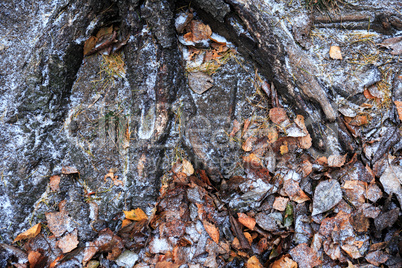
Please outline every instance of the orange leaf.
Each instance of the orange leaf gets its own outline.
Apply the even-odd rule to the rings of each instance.
[[[260,262],[258,258],[256,256],[252,256],[252,257],[248,259],[246,264],[246,268],[261,268],[263,267]]]
[[[130,224],[132,221],[128,219],[124,219],[122,222],[122,224],[121,228],[122,228]]]
[[[96,45],[98,38],[94,36],[90,36],[92,37],[88,38],[84,44],[84,56],[88,54]]]
[[[251,230],[253,230],[255,226],[256,222],[256,220],[243,213],[238,213],[238,221],[243,225]]]
[[[141,208],[137,208],[137,209],[129,211],[123,211],[125,215],[126,219],[137,221],[146,220],[148,219],[147,215],[145,214]]]
[[[367,124],[368,124],[368,119],[366,115],[359,115],[355,117],[354,117],[350,123],[350,125],[357,126],[361,126]]]
[[[398,115],[400,120],[402,120],[402,101],[394,101],[395,105],[397,109]]]
[[[279,259],[277,260],[272,264],[271,268],[296,268],[298,267],[296,262],[284,255]]]
[[[46,263],[45,256],[43,256],[40,252],[36,251],[30,251],[28,255],[28,261],[30,265],[30,267],[44,267],[44,263]]]
[[[247,152],[248,152],[252,150],[253,144],[257,139],[256,137],[250,136],[252,137],[248,137],[244,143],[243,142],[242,149]]]
[[[376,99],[376,97],[372,95],[368,89],[365,89],[363,93],[364,93],[364,96],[368,99]]]
[[[315,161],[320,165],[326,165],[328,164],[328,160],[327,157],[323,156],[321,157],[320,157]]]
[[[283,155],[289,152],[288,145],[288,144],[285,140],[284,145],[283,143],[280,147],[280,151],[281,155]]]
[[[41,223],[38,223],[26,231],[20,234],[14,239],[13,243],[21,240],[28,239],[35,237],[40,233],[41,229]]]
[[[207,222],[209,221],[204,220],[203,223],[203,225],[206,231],[215,243],[219,244],[219,231],[217,227],[216,228],[214,224]]]
[[[211,28],[207,25],[206,25],[201,22],[194,20],[191,22],[192,42],[193,41],[195,42],[207,39],[209,39],[212,34],[212,32]]]
[[[51,176],[50,179],[49,185],[51,190],[54,191],[58,191],[56,192],[60,191],[59,185],[60,181],[60,176],[58,175],[53,175],[55,176]]]

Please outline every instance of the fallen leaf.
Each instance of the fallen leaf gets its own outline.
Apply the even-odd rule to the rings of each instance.
[[[243,233],[246,238],[247,239],[249,244],[251,245],[253,241],[253,239],[249,232],[245,232]]]
[[[128,219],[124,219],[122,222],[122,224],[121,228],[122,228],[132,223],[132,221]]]
[[[373,251],[375,252],[371,252],[366,255],[365,258],[368,262],[376,266],[380,266],[380,264],[384,263],[388,260],[389,256],[383,252],[381,251]]]
[[[394,103],[397,109],[398,115],[400,120],[402,121],[402,101],[394,101]]]
[[[287,141],[283,141],[285,142],[280,146],[280,154],[283,155],[289,152],[288,145]]]
[[[312,144],[312,139],[310,135],[310,134],[305,135],[307,136],[297,138],[298,140],[299,147],[302,149],[307,149],[311,148]]]
[[[242,136],[246,133],[250,125],[251,121],[249,119],[245,119],[243,128],[243,132]]]
[[[96,35],[96,38],[101,38],[105,36],[109,35],[113,33],[113,25],[112,25],[108,27],[104,27],[100,29],[99,30]]]
[[[123,211],[125,215],[126,220],[127,219],[136,221],[147,220],[148,218],[144,211],[140,208],[137,208],[137,209],[129,211]]]
[[[263,267],[260,262],[258,258],[255,255],[253,256],[247,260],[246,264],[246,268],[261,268]]]
[[[97,253],[108,253],[107,258],[109,260],[115,260],[121,253],[124,247],[123,243],[120,237],[114,234],[111,230],[107,228],[101,231],[98,236],[94,241],[88,243],[84,250],[83,257],[83,261],[84,265]]]
[[[309,267],[314,267],[321,264],[322,262],[315,251],[310,248],[306,243],[303,243],[298,245],[290,251],[290,254],[293,260],[297,262],[300,268]]]
[[[276,142],[278,139],[278,133],[276,129],[276,127],[269,127],[267,130],[266,128],[268,141],[270,144]]]
[[[270,268],[296,268],[298,267],[296,262],[289,258],[285,255],[283,255],[270,266]]]
[[[237,132],[241,129],[241,124],[235,119],[233,122],[233,128],[229,136],[232,137],[234,137]]]
[[[192,20],[190,24],[192,36],[192,40],[193,42],[197,42],[203,40],[209,39],[212,34],[212,32],[211,28],[207,25],[202,23],[202,22],[194,20]]]
[[[72,233],[66,235],[56,242],[56,245],[61,249],[63,253],[67,253],[71,251],[76,248],[79,242],[78,239],[78,233],[76,228]]]
[[[248,152],[252,150],[253,144],[257,139],[256,137],[252,136],[250,137],[248,137],[244,143],[243,142],[242,149],[247,152]]]
[[[35,268],[44,267],[46,266],[46,259],[48,259],[44,256],[38,251],[30,251],[28,255],[28,261],[30,265],[31,268]]]
[[[345,163],[347,154],[343,155],[332,155],[328,157],[328,166],[331,167],[342,167],[344,164]]]
[[[249,229],[252,230],[254,229],[256,222],[256,220],[243,213],[237,213],[238,215],[238,221],[243,225]]]
[[[280,124],[288,119],[286,112],[283,108],[275,107],[276,108],[272,108],[269,112],[269,116],[272,122],[273,122],[276,124]]]
[[[400,37],[396,37],[387,39],[386,38],[383,42],[379,44],[379,46],[389,48],[387,49],[392,49],[391,55],[398,55],[402,54],[402,36],[398,36]]]
[[[188,176],[192,175],[193,173],[194,175],[194,169],[191,163],[185,159],[183,159],[182,164],[183,164],[182,171],[184,173]]]
[[[293,224],[294,216],[293,210],[293,206],[291,202],[288,202],[286,206],[284,219],[283,222],[284,227],[288,227],[292,225]]]
[[[279,211],[285,211],[287,203],[288,203],[289,199],[284,197],[276,197],[274,202],[273,204],[273,208]]]
[[[188,82],[190,87],[195,93],[200,94],[204,93],[206,91],[212,87],[214,82],[212,77],[202,72],[198,71],[199,72],[192,72],[188,73]]]
[[[214,224],[207,222],[209,221],[204,220],[203,223],[203,225],[205,229],[208,234],[212,239],[215,243],[219,244],[219,231],[217,227],[216,228]]]
[[[333,179],[320,182],[316,188],[314,193],[313,204],[313,209],[312,216],[325,212],[336,206],[342,199],[342,191],[338,181]]]
[[[62,174],[68,175],[73,174],[79,174],[79,172],[75,167],[71,167],[67,166],[68,167],[62,167]]]
[[[146,160],[146,155],[143,153],[140,158],[138,162],[137,167],[138,176],[141,178],[143,178],[143,176],[144,172],[147,159]]]
[[[286,179],[283,185],[283,188],[286,193],[290,198],[292,200],[298,203],[302,203],[306,201],[309,201],[310,199],[304,192],[300,187],[298,182],[297,182],[292,179],[288,179],[287,181]]]
[[[402,179],[402,167],[400,166],[389,165],[385,170],[381,176],[380,181],[383,186],[385,192],[390,195],[394,193],[396,196],[400,204],[402,204],[402,185],[401,187]]]
[[[357,247],[353,245],[345,244],[346,245],[342,245],[341,247],[348,255],[354,259],[357,259],[362,257],[362,256],[359,251],[358,247]]]
[[[368,117],[365,115],[359,115],[355,117],[350,121],[350,123],[348,124],[355,126],[362,126],[368,124]]]
[[[329,54],[332,59],[337,59],[342,60],[342,56],[341,51],[339,46],[331,46],[330,49]]]
[[[20,234],[14,239],[13,243],[17,242],[21,240],[28,239],[30,239],[37,236],[40,233],[41,229],[41,223],[38,223],[26,231]]]
[[[50,212],[45,214],[48,223],[48,227],[51,232],[57,237],[61,236],[66,232],[70,225],[70,218],[65,210],[65,208],[66,200],[64,200],[59,203],[59,212]]]
[[[320,165],[326,165],[328,164],[328,160],[327,157],[323,156],[321,157],[320,157],[315,161]]]
[[[52,191],[56,191],[56,192],[60,191],[59,185],[60,181],[60,176],[58,175],[54,175],[50,177],[50,181],[49,184],[50,188]]]
[[[98,40],[99,39],[94,36],[92,36],[86,40],[84,44],[84,47],[83,52],[84,56],[88,54],[94,47],[95,49],[96,44]]]
[[[345,188],[345,194],[348,199],[352,204],[356,206],[360,206],[365,203],[365,194],[367,186],[367,183],[362,181],[357,181],[347,180],[349,181],[345,181],[343,188],[344,190]]]

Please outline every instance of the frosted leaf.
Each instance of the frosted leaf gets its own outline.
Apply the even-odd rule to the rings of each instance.
[[[339,183],[335,180],[331,179],[332,180],[323,181],[316,187],[314,196],[313,205],[313,209],[312,216],[322,213],[329,210],[337,205],[342,199],[342,191]]]

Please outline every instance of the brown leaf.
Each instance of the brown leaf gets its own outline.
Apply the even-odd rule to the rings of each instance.
[[[369,99],[376,99],[376,97],[372,95],[368,89],[365,89],[363,93],[366,98]]]
[[[315,161],[320,165],[326,165],[328,164],[328,160],[327,157],[323,156],[321,157],[320,157]]]
[[[75,167],[71,167],[67,166],[68,167],[62,167],[62,174],[68,175],[73,174],[79,174],[79,172]]]
[[[268,169],[262,166],[262,163],[260,159],[253,153],[243,157],[244,164],[244,168],[248,178],[251,179],[261,179],[270,180],[271,177],[269,173]]]
[[[252,136],[250,137],[248,137],[244,143],[243,142],[242,149],[247,152],[248,152],[252,150],[253,144],[257,139],[256,137]]]
[[[342,60],[342,56],[341,51],[339,46],[331,46],[330,49],[329,54],[332,59],[337,59]]]
[[[212,87],[214,82],[213,78],[205,73],[201,72],[202,71],[199,71],[195,72],[190,72],[188,75],[188,83],[191,89],[198,94],[202,94],[203,93]]]
[[[243,132],[242,136],[246,133],[250,125],[251,121],[249,119],[245,119],[243,128]]]
[[[260,262],[258,258],[255,255],[253,256],[247,260],[246,264],[246,268],[261,268],[263,267]]]
[[[182,172],[186,174],[188,176],[189,176],[193,174],[194,174],[194,169],[191,163],[185,159],[183,159],[182,163],[183,165]]]
[[[237,132],[241,129],[241,124],[235,119],[233,122],[233,128],[229,136],[232,137],[234,137]]]
[[[123,211],[125,215],[126,220],[127,219],[136,221],[147,220],[148,218],[144,211],[140,208],[137,208],[137,209],[129,211]]]
[[[368,119],[367,115],[359,115],[355,117],[350,121],[350,123],[348,124],[355,126],[362,126],[368,124]]]
[[[397,109],[398,115],[400,120],[402,121],[402,101],[394,101],[394,103]]]
[[[243,213],[237,213],[238,217],[238,221],[243,225],[249,229],[252,230],[254,229],[256,222],[256,220]]]
[[[212,32],[211,28],[207,25],[206,25],[201,22],[194,20],[192,20],[191,23],[192,40],[193,42],[197,42],[203,40],[209,39],[212,34]]]
[[[215,225],[205,220],[203,220],[203,225],[206,231],[215,243],[219,244],[219,231],[217,227],[215,227]]]
[[[92,37],[88,38],[84,44],[84,51],[83,49],[84,56],[88,54],[94,47],[95,49],[96,44],[98,40],[99,39],[94,36],[90,36]]]
[[[30,239],[37,236],[40,233],[41,229],[41,223],[38,223],[26,231],[20,234],[14,239],[13,243],[14,243],[18,241],[26,239]]]
[[[343,155],[332,155],[328,157],[328,166],[331,167],[342,167],[344,164],[345,163],[347,154]]]
[[[76,228],[72,233],[66,235],[58,241],[56,243],[57,246],[61,249],[63,253],[67,253],[71,251],[76,248],[79,242],[78,239],[78,233]]]
[[[64,200],[59,203],[59,208],[60,212],[50,212],[45,214],[48,223],[48,227],[53,234],[57,237],[59,237],[63,235],[67,230],[70,225],[70,218],[65,210],[65,208],[66,200]]]
[[[296,262],[286,256],[287,255],[282,255],[279,259],[274,262],[270,268],[296,268],[298,267]]]
[[[269,112],[269,116],[272,122],[273,122],[276,124],[280,124],[288,119],[286,112],[283,108],[275,107],[276,108],[272,108]]]
[[[303,137],[299,137],[297,138],[299,147],[302,149],[307,149],[311,148],[312,144],[312,139],[309,133],[307,135]]]
[[[99,30],[96,35],[96,38],[101,38],[105,36],[110,35],[113,33],[113,25],[109,26],[111,27],[104,27],[100,29]]]
[[[285,181],[283,185],[284,190],[288,195],[290,198],[292,200],[298,203],[302,203],[306,201],[309,201],[310,199],[304,192],[300,187],[298,182],[297,182],[292,179],[289,179]]]
[[[376,266],[380,266],[380,264],[384,263],[388,260],[389,256],[383,252],[381,251],[373,251],[375,252],[371,252],[366,255],[365,258],[368,262]]]
[[[107,228],[101,231],[98,236],[93,242],[89,242],[88,246],[85,248],[83,260],[84,264],[90,260],[97,252],[102,253],[108,253],[107,260],[115,260],[121,253],[124,247],[123,243],[120,237],[114,234],[111,230]]]
[[[35,268],[44,267],[46,266],[46,257],[42,255],[39,251],[30,251],[28,255],[28,261],[31,268]]]
[[[367,186],[367,183],[362,181],[357,181],[347,180],[349,181],[345,181],[344,187],[346,196],[351,203],[356,206],[359,206],[365,203],[365,194]]]
[[[50,188],[52,191],[56,191],[56,192],[60,191],[59,185],[60,181],[60,176],[58,175],[54,175],[50,177],[50,181],[49,184]]]
[[[358,247],[357,247],[353,245],[345,244],[346,245],[342,245],[341,247],[348,255],[354,259],[357,259],[362,257],[362,256],[359,251]]]
[[[267,135],[268,141],[270,144],[276,142],[278,139],[278,133],[276,129],[276,127],[270,127],[265,131],[267,131]]]
[[[287,141],[283,141],[285,142],[280,146],[280,154],[283,155],[289,152],[288,145]]]

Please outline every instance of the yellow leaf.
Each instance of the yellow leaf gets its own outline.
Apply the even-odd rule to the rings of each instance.
[[[37,224],[26,231],[20,234],[14,239],[13,243],[24,239],[29,239],[35,237],[40,233],[41,229],[41,223],[39,223]]]
[[[182,172],[186,174],[188,176],[192,175],[193,173],[194,175],[194,169],[191,163],[188,161],[184,159],[183,158],[183,163],[182,161],[183,167]]]
[[[263,267],[260,262],[256,256],[253,256],[247,260],[246,267],[249,268],[261,268]]]
[[[137,209],[129,211],[123,211],[125,215],[125,218],[130,220],[139,221],[146,219],[148,219],[147,215],[144,213],[142,209],[138,208]]]
[[[288,151],[288,143],[285,141],[283,145],[280,146],[280,151],[281,155],[283,155],[287,153],[288,153],[289,149]]]

